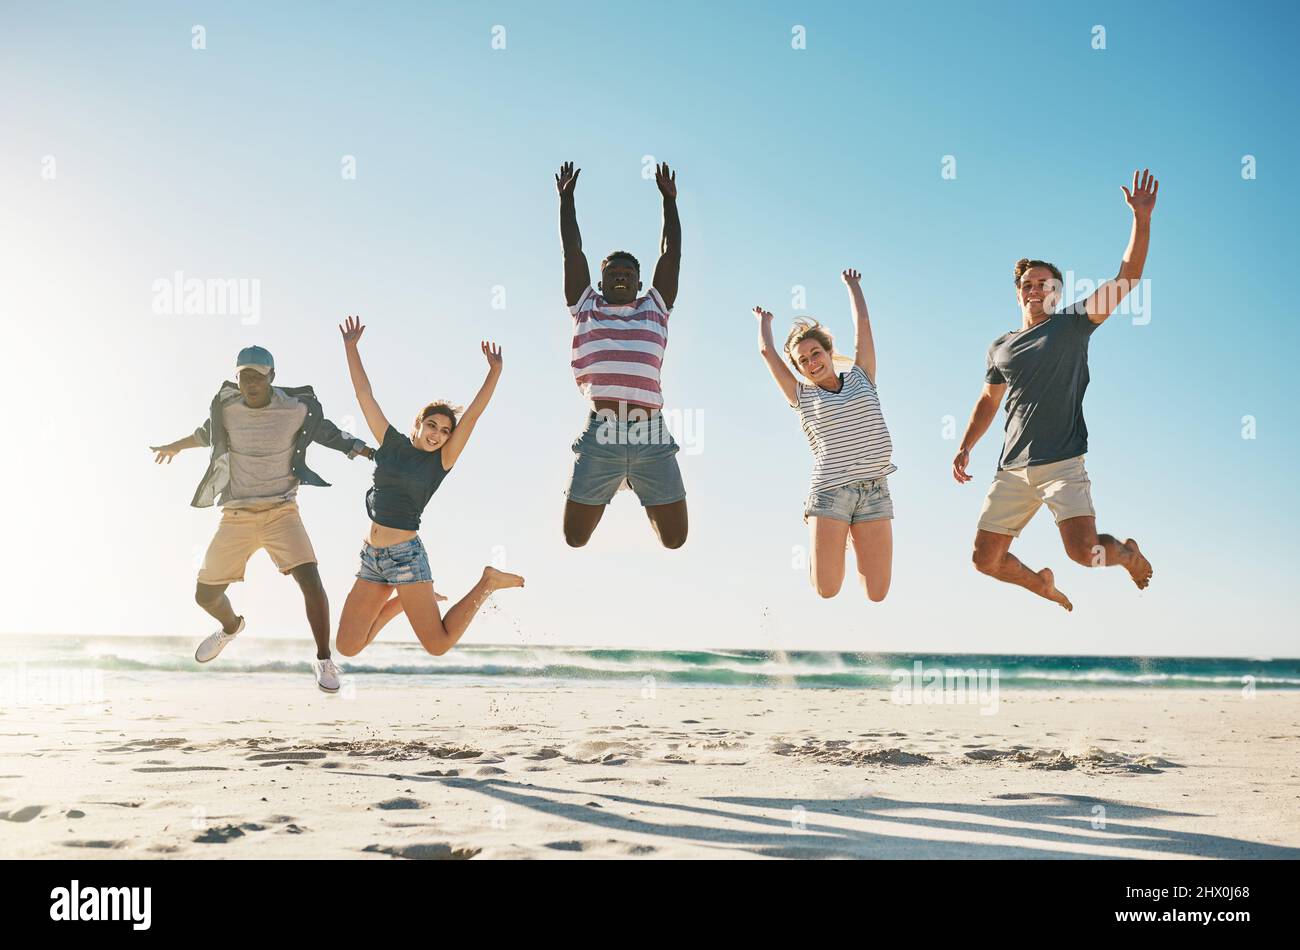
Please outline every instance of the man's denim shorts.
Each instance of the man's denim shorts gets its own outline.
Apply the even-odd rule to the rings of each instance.
[[[418,536],[406,542],[377,549],[366,541],[360,553],[360,568],[356,575],[358,579],[380,584],[401,585],[433,581],[426,551]]]
[[[810,517],[828,518],[854,524],[868,521],[893,519],[894,511],[886,477],[853,482],[833,489],[811,492],[806,502],[804,516],[805,522]]]
[[[679,447],[658,414],[645,421],[606,420],[593,413],[586,428],[573,443],[574,465],[566,496],[575,503],[602,506],[608,504],[624,483],[634,491],[643,506],[665,505],[684,500],[686,493],[676,457]]]

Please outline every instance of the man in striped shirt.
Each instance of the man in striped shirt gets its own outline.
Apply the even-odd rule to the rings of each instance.
[[[660,371],[667,342],[668,320],[678,291],[681,231],[676,202],[675,174],[665,163],[656,166],[656,183],[663,198],[663,229],[660,254],[651,287],[643,294],[638,260],[627,251],[615,251],[601,262],[601,281],[593,288],[577,222],[574,192],[580,170],[566,162],[555,177],[560,203],[560,230],[563,248],[565,295],[574,323],[571,363],[579,389],[591,407],[587,427],[574,443],[575,462],[566,495],[564,530],[567,542],[576,548],[586,544],[613,496],[622,486],[634,490],[662,544],[670,549],[683,546],[687,533],[687,512],[684,489],[676,457],[678,446],[663,424]]]

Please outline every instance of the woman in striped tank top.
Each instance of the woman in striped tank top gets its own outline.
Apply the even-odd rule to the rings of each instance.
[[[789,405],[797,411],[814,456],[814,467],[804,516],[811,533],[810,581],[821,597],[832,597],[840,591],[845,573],[845,548],[851,538],[861,583],[871,601],[883,601],[889,589],[892,569],[892,503],[886,477],[896,470],[891,460],[892,445],[876,392],[876,355],[859,271],[848,269],[840,275],[849,292],[856,332],[854,364],[848,371],[836,373],[831,335],[815,320],[797,320],[784,345],[784,355],[802,380],[785,364],[772,338],[772,312],[754,307],[760,326],[760,352]]]

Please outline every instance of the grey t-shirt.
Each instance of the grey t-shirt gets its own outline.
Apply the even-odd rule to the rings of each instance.
[[[1014,469],[1060,461],[1082,455],[1087,452],[1087,430],[1081,406],[1089,380],[1087,360],[1089,338],[1097,326],[1089,320],[1082,299],[1030,328],[1009,332],[995,340],[988,351],[987,383],[1007,385],[1005,441],[998,469]]]
[[[262,408],[249,408],[240,397],[223,407],[223,419],[229,437],[230,465],[230,481],[220,501],[225,508],[262,508],[295,499],[298,482],[292,471],[292,459],[297,434],[307,415],[307,405],[280,389],[273,387],[270,403]]]

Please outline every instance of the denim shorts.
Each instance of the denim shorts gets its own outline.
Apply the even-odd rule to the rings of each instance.
[[[380,584],[401,585],[433,581],[426,551],[419,536],[403,543],[377,548],[366,542],[360,553],[360,567],[356,575],[358,579]]]
[[[806,502],[804,516],[805,523],[809,517],[829,518],[854,524],[868,521],[893,519],[894,511],[886,477],[853,482],[837,488],[811,492]]]
[[[607,420],[593,414],[586,428],[573,443],[574,463],[569,485],[565,493],[571,502],[590,505],[607,505],[621,487],[628,487],[634,492],[643,506],[657,506],[683,501],[686,493],[676,457],[679,447],[658,414],[645,421]]]

